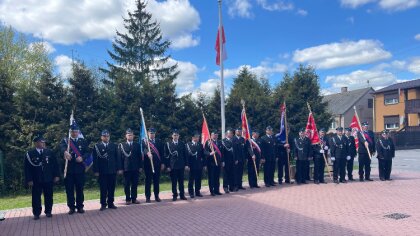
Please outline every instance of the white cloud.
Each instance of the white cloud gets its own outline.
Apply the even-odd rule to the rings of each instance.
[[[102,39],[106,39],[113,40],[116,30],[123,31],[123,21],[122,16],[127,17],[127,10],[133,10],[135,6],[134,1],[116,0],[112,1],[106,0],[76,0],[69,4],[69,2],[64,0],[46,0],[42,1],[24,0],[20,0],[18,4],[13,0],[4,0],[0,6],[0,21],[10,25],[19,31],[25,33],[32,34],[36,37],[45,39],[54,43],[67,44],[82,43],[89,40]],[[189,43],[184,40],[183,43],[175,44],[175,46],[186,47],[198,45],[198,42],[191,33],[198,29],[200,22],[200,18],[196,9],[190,4],[188,0],[169,0],[163,1],[149,0],[147,10],[151,12],[160,25],[164,36],[169,39],[177,39],[190,37]]]
[[[176,49],[186,48],[189,47],[193,47],[199,45],[200,39],[201,38],[195,38],[191,35],[187,34],[177,37],[174,38],[173,37],[171,46]]]
[[[308,63],[320,69],[328,69],[346,66],[366,64],[390,58],[392,56],[390,52],[385,51],[381,42],[374,40],[360,40],[358,41],[351,41],[336,43],[326,44],[295,51],[293,57],[293,61],[299,63]]]
[[[341,5],[347,7],[353,8],[357,8],[358,7],[372,2],[376,2],[378,0],[341,0]]]
[[[341,5],[345,7],[356,8],[365,5],[369,3],[377,3],[379,7],[385,10],[390,11],[399,11],[408,9],[416,7],[420,5],[420,4],[419,0],[341,0]]]
[[[267,3],[267,0],[257,0],[257,3],[264,9],[270,11],[285,11],[292,10],[294,9],[294,5],[291,3],[287,3],[283,1],[277,0],[279,1],[271,1],[271,3]]]
[[[248,68],[249,71],[257,75],[257,77],[262,77],[266,78],[269,77],[274,74],[281,73],[285,72],[287,70],[287,66],[283,64],[277,63],[262,62],[261,64],[255,67],[253,67],[249,65],[243,65],[236,68],[230,69],[225,69],[224,72],[224,77],[227,78],[232,78],[238,75],[240,70],[244,67]],[[215,70],[214,74],[218,77],[220,77],[220,72]]]
[[[417,58],[413,60],[408,66],[408,70],[413,73],[416,74],[420,74],[420,58]]]
[[[54,58],[54,65],[56,66],[58,71],[63,77],[64,78],[68,78],[71,76],[72,70],[72,59],[69,57],[65,55],[60,55]]]
[[[39,42],[34,42],[29,44],[29,49],[33,49],[34,47],[38,47],[38,46],[43,48],[47,54],[50,54],[55,52],[56,50],[51,43],[45,41],[41,41]]]
[[[191,91],[195,88],[195,83],[197,79],[197,74],[200,70],[196,65],[190,62],[186,61],[178,61],[174,59],[171,58],[166,64],[167,66],[171,66],[177,64],[178,68],[179,74],[175,81],[177,93],[181,95],[182,95]]]
[[[244,18],[253,18],[254,15],[253,14],[251,10],[252,9],[252,5],[249,0],[233,0],[233,3],[232,1],[229,3],[228,12],[231,17],[236,17],[236,16]]]
[[[396,82],[396,78],[394,74],[390,73],[390,72],[372,69],[373,70],[359,70],[352,72],[348,74],[337,75],[327,76],[325,81],[333,86],[330,90],[334,91],[338,88],[344,87],[348,87],[352,89],[362,88],[363,87],[367,87],[368,81],[370,86],[376,88],[386,86]]]
[[[416,34],[414,38],[419,41],[420,41],[420,34],[417,34],[417,36]]]
[[[307,16],[308,15],[308,11],[307,10],[299,9],[297,10],[297,14],[303,16]]]

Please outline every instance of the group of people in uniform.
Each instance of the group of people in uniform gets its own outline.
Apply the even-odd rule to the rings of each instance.
[[[187,200],[184,190],[185,173],[189,172],[187,189],[190,198],[203,197],[201,190],[203,171],[207,171],[210,196],[222,195],[219,181],[222,174],[223,180],[222,188],[225,194],[246,189],[243,185],[243,176],[246,162],[249,188],[260,188],[258,181],[260,165],[264,170],[264,186],[269,187],[291,182],[290,159],[292,153],[296,163],[296,172],[294,178],[298,184],[305,184],[311,181],[310,170],[310,161],[314,163],[313,180],[315,184],[326,183],[324,179],[326,162],[329,157],[333,164],[334,183],[346,183],[346,169],[348,181],[354,181],[353,174],[354,159],[358,153],[359,181],[372,181],[370,174],[371,157],[377,152],[380,180],[390,180],[392,159],[395,155],[395,148],[387,130],[382,132],[380,138],[376,143],[373,132],[368,129],[368,123],[363,123],[361,131],[356,133],[359,144],[358,150],[350,128],[337,128],[336,133],[328,138],[324,129],[319,130],[320,143],[313,146],[307,136],[305,129],[301,129],[297,137],[281,141],[269,125],[261,138],[258,130],[251,131],[251,139],[244,140],[241,129],[227,129],[224,139],[220,140],[218,131],[212,131],[209,140],[202,145],[199,132],[193,134],[189,143],[181,142],[178,130],[173,130],[170,141],[164,142],[156,137],[156,131],[153,127],[148,130],[148,140],[134,141],[133,130],[127,129],[125,133],[126,141],[117,144],[110,141],[110,132],[106,130],[101,131],[100,141],[90,149],[85,139],[79,136],[80,129],[76,124],[71,125],[69,138],[64,138],[60,144],[60,150],[64,157],[66,164],[64,180],[67,198],[68,214],[84,213],[85,160],[93,155],[92,168],[100,187],[100,212],[107,209],[116,209],[114,197],[117,175],[124,175],[125,204],[139,204],[137,193],[139,182],[139,174],[144,171],[145,177],[145,191],[146,203],[151,203],[151,188],[153,183],[154,201],[161,202],[159,195],[160,175],[165,171],[169,173],[172,185],[172,201]],[[45,146],[45,139],[40,135],[33,139],[35,147],[27,152],[24,161],[26,182],[32,189],[32,208],[35,221],[39,219],[42,209],[40,195],[44,194],[45,211],[46,217],[52,217],[53,193],[53,185],[60,180],[60,169],[53,152]],[[274,181],[275,177],[276,162],[278,171],[278,181]]]

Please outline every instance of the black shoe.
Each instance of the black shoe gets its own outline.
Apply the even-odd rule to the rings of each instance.
[[[278,183],[274,182],[269,185],[273,186],[276,186],[277,184]]]
[[[189,195],[191,199],[195,197],[194,194],[191,194]]]
[[[117,209],[117,207],[113,204],[107,206],[109,207],[107,208],[112,209]]]
[[[158,195],[156,198],[155,196],[155,201],[157,202],[161,202],[161,200]]]
[[[213,197],[217,195],[215,193],[211,193],[211,197],[212,195]]]
[[[364,182],[364,179],[363,178],[359,178],[360,183],[361,182]]]
[[[85,213],[85,210],[83,208],[79,208],[78,207],[77,212],[81,214]]]
[[[224,192],[227,194],[229,194],[231,192],[227,189],[229,188],[223,188]]]
[[[215,192],[216,195],[221,195],[223,194],[219,192]]]
[[[140,201],[136,200],[132,200],[132,202],[130,203],[135,204],[140,204]]]
[[[385,181],[385,179],[384,178],[380,178],[381,181]]]
[[[303,181],[302,184],[309,184],[305,181]]]
[[[351,176],[348,180],[353,182],[354,181],[355,181]]]
[[[32,218],[35,220],[39,220],[40,218],[40,216],[38,215],[36,215]]]
[[[184,195],[179,198],[182,200],[187,200],[187,199]]]
[[[104,205],[102,205],[99,210],[102,211],[106,210],[106,206]]]
[[[334,183],[339,184],[339,181],[338,180],[334,180]]]
[[[315,184],[319,184],[321,182],[317,180],[314,181]]]
[[[146,198],[146,203],[151,203],[151,202],[150,198]]]
[[[388,178],[390,179],[385,179],[388,181],[392,181],[394,179]]]
[[[177,201],[177,196],[173,196],[172,201]]]
[[[284,182],[290,184],[292,182],[289,180],[287,180]]]
[[[53,217],[52,216],[52,214],[50,213],[46,213],[46,217],[49,218]]]
[[[70,215],[74,214],[75,213],[75,209],[70,209],[68,213]]]
[[[369,178],[367,178],[366,181],[373,181],[373,179]]]
[[[265,188],[266,187],[268,188],[272,186],[268,184],[265,184]]]
[[[236,187],[232,189],[231,192],[238,192],[239,190],[240,189]]]
[[[328,184],[324,181],[320,181],[319,183],[326,184]]]
[[[131,203],[131,201],[130,200],[126,200],[125,205],[130,205]]]
[[[239,190],[246,190],[246,187],[245,189],[242,185],[240,188],[239,186]]]
[[[347,183],[347,181],[345,180],[340,180],[340,183]]]
[[[198,192],[199,193],[194,194],[198,197],[203,197],[203,195],[202,194]]]

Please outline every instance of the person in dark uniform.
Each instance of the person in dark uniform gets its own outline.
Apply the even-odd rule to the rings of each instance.
[[[308,137],[306,137],[305,133],[305,129],[301,128],[299,132],[299,137],[295,138],[293,143],[294,147],[293,149],[294,151],[294,157],[296,161],[296,180],[297,184],[306,184],[306,164],[309,160],[310,155],[312,154],[311,143]]]
[[[243,180],[244,164],[249,151],[246,147],[245,144],[245,140],[242,136],[242,132],[241,128],[237,128],[235,131],[235,135],[233,138],[235,157],[236,158],[234,164],[234,191],[241,190],[246,190],[243,186]]]
[[[236,166],[238,163],[238,156],[242,154],[242,149],[235,149],[235,144],[233,140],[233,133],[232,129],[227,129],[226,134],[226,138],[222,140],[222,150],[221,148],[222,155],[225,165],[223,169],[223,189],[225,193],[233,192],[234,191],[238,191],[238,188],[235,182],[235,175],[237,174],[236,170]],[[239,147],[242,148],[242,146]]]
[[[42,192],[44,195],[45,213],[48,218],[52,217],[53,195],[53,184],[58,182],[60,174],[56,158],[51,150],[46,148],[44,139],[40,134],[33,139],[36,148],[31,149],[25,154],[24,165],[25,181],[28,186],[32,188],[32,211],[34,216],[34,220],[39,220],[42,209],[41,198]]]
[[[378,141],[377,146],[376,144],[378,154],[377,156],[379,164],[379,172],[380,180],[382,181],[389,180],[387,181],[393,180],[390,178],[392,166],[392,160],[395,156],[395,148],[394,144],[392,140],[389,136],[389,131],[387,130],[383,130],[380,138]]]
[[[362,125],[362,131],[358,132],[357,135],[359,142],[358,152],[359,156],[359,179],[361,182],[365,180],[369,181],[373,181],[374,180],[370,178],[371,164],[371,160],[369,156],[368,150],[369,149],[371,156],[374,156],[376,150],[374,133],[370,130],[369,129],[369,125],[367,122],[363,122]],[[368,146],[368,149],[365,147]]]
[[[338,127],[337,129],[336,127],[336,135],[333,136],[330,141],[331,153],[331,159],[333,162],[333,173],[334,183],[346,183],[345,174],[346,162],[348,158],[349,160],[348,147],[348,140],[343,134],[343,129],[342,127]],[[338,178],[339,175],[339,180]]]
[[[285,141],[287,140],[280,140],[278,137],[278,183],[281,184],[283,183],[283,176],[284,178],[284,182],[287,183],[292,183],[290,182],[289,169],[289,163],[290,145],[291,141],[290,142],[290,136],[288,142]]]
[[[218,135],[217,131],[212,131],[211,134],[210,140],[207,141],[205,145],[204,153],[206,157],[207,161],[208,171],[208,176],[209,188],[211,196],[222,195],[220,192],[220,180],[219,182],[221,169],[226,164],[222,160],[222,155],[221,151],[223,147],[222,148],[222,144],[218,139]]]
[[[172,132],[172,141],[166,143],[164,150],[164,155],[165,157],[167,170],[170,174],[172,185],[173,201],[176,201],[178,196],[177,187],[178,184],[179,190],[179,195],[181,200],[188,200],[185,196],[184,189],[184,171],[188,171],[189,169],[187,160],[187,156],[185,143],[179,140],[179,132],[175,128]]]
[[[269,187],[277,185],[276,184],[274,180],[275,164],[277,152],[277,143],[275,138],[273,135],[273,130],[271,126],[267,126],[269,127],[266,127],[266,135],[265,135],[261,138],[262,142],[262,161],[264,165],[264,182],[266,187]]]
[[[149,153],[149,148],[145,140],[142,141],[143,153],[146,153],[144,163],[143,161],[145,173],[145,191],[146,203],[150,203],[151,191],[151,185],[153,180],[153,190],[156,203],[157,202],[161,202],[159,195],[160,174],[164,169],[165,166],[163,162],[163,156],[164,152],[163,148],[163,144],[160,140],[156,138],[156,130],[153,128],[149,128],[148,133],[150,151]],[[154,173],[153,172],[151,164],[151,160],[153,161]]]
[[[106,210],[107,205],[109,209],[117,209],[114,203],[114,197],[116,182],[116,174],[123,174],[122,165],[120,158],[118,156],[118,145],[114,143],[110,142],[110,135],[108,130],[103,130],[101,133],[101,142],[95,144],[93,154],[93,170],[98,179],[100,187],[100,205],[101,203],[100,211]]]
[[[314,162],[314,183],[317,184],[322,183],[326,183],[324,179],[325,162],[324,156],[324,154],[326,158],[329,148],[329,142],[328,138],[325,134],[325,129],[321,128],[319,131],[320,144],[314,145],[312,145],[313,150]]]
[[[83,193],[85,181],[85,169],[84,160],[90,157],[91,153],[87,143],[83,137],[79,137],[80,132],[79,127],[75,124],[70,125],[70,139],[66,138],[61,141],[60,146],[61,153],[63,153],[64,157],[67,162],[67,172],[64,180],[65,184],[67,199],[67,205],[69,208],[68,214],[73,215],[76,209],[78,213],[84,213],[84,193]]]
[[[192,141],[186,144],[187,154],[188,165],[190,168],[189,178],[188,185],[188,191],[191,198],[198,197],[204,197],[200,192],[201,188],[202,176],[203,168],[207,168],[204,165],[205,161],[203,145],[199,141],[200,135],[197,131],[192,137]]]
[[[354,159],[357,154],[355,139],[352,135],[352,129],[350,128],[346,128],[345,131],[345,135],[348,140],[348,154],[350,158],[346,161],[348,180],[350,181],[354,181],[353,175]]]
[[[251,146],[253,150],[254,155],[248,155],[248,160],[247,164],[248,172],[248,180],[250,188],[261,188],[258,186],[257,177],[258,173],[259,175],[259,169],[261,157],[262,149],[261,151],[262,141],[259,137],[259,132],[255,130],[252,133],[252,135],[251,140],[246,144]],[[255,173],[255,168],[256,166],[257,170],[257,173]],[[255,162],[255,167],[254,166],[254,160]]]
[[[124,190],[126,197],[126,205],[135,204],[141,204],[137,199],[137,192],[139,180],[139,173],[142,169],[142,151],[139,143],[133,142],[134,138],[133,132],[130,128],[126,130],[126,142],[120,143],[118,147],[119,147],[119,157],[122,163],[121,165],[124,171]]]

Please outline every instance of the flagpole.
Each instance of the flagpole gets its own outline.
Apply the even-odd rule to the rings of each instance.
[[[324,161],[327,168],[328,173],[331,180],[332,181],[333,181],[333,177],[332,177],[331,173],[327,160],[325,153],[325,150],[323,153],[323,155]],[[307,103],[308,109],[310,113],[312,113],[310,104],[309,103],[308,101]],[[319,144],[322,150],[324,150],[324,148],[324,146],[322,142],[320,143]],[[313,119],[315,120],[314,116]]]
[[[149,141],[149,137],[147,131],[145,122],[142,108],[140,106],[140,110],[143,126],[143,128],[146,135],[146,143],[148,148],[148,152],[151,153],[151,151]],[[151,162],[152,173],[155,173],[153,159],[153,155],[151,159],[149,156],[150,164]],[[141,137],[141,134],[140,135]]]
[[[219,18],[219,28],[218,32],[219,42],[219,53],[220,69],[221,87],[220,85],[221,91],[221,119],[222,139],[226,138],[225,137],[225,103],[224,82],[224,75],[223,54],[223,34],[222,13],[222,0],[218,0]]]
[[[244,116],[246,124],[247,127],[246,127],[249,139],[251,139],[247,117],[246,115],[245,102],[242,98],[241,101],[241,102],[243,106]],[[258,184],[258,173],[256,165],[256,161],[257,160],[253,159],[254,170],[256,175],[257,182]],[[250,144],[250,146],[253,153],[252,143],[253,142],[249,140],[248,141]],[[254,152],[253,155],[255,156]]]
[[[290,183],[292,183],[291,180],[292,176],[291,175],[290,156],[290,148],[288,137],[289,133],[288,135],[288,130],[287,115],[287,111],[286,102],[284,102],[284,112],[285,118],[284,116],[285,126],[286,141],[287,142],[285,143],[289,145],[289,151],[287,151],[288,171],[289,169],[289,179]]]
[[[69,153],[70,149],[70,141],[71,135],[70,131],[69,131],[67,143],[67,153]],[[63,174],[64,176],[65,179],[66,177],[68,166],[68,159],[65,159],[65,163],[64,172]],[[73,109],[71,114],[70,121],[70,127],[72,124],[71,125],[72,116],[74,120],[74,113]]]
[[[218,166],[216,155],[214,150],[213,143],[211,137],[211,132],[209,130],[208,126],[207,121],[204,115],[204,112],[202,112],[203,118],[204,122],[205,120],[206,128],[209,132],[210,137],[209,138],[209,142],[211,151],[214,153],[213,155],[216,167],[217,166]]]
[[[371,152],[370,154],[369,144],[365,143],[367,142],[365,135],[364,137],[364,134],[361,134],[361,136],[362,136],[364,140],[364,144],[366,148],[370,159],[372,159]],[[361,130],[362,127],[358,116],[358,114],[356,108],[356,106],[352,107],[354,108],[355,113],[358,124]],[[358,131],[361,132],[362,132],[362,130]]]

